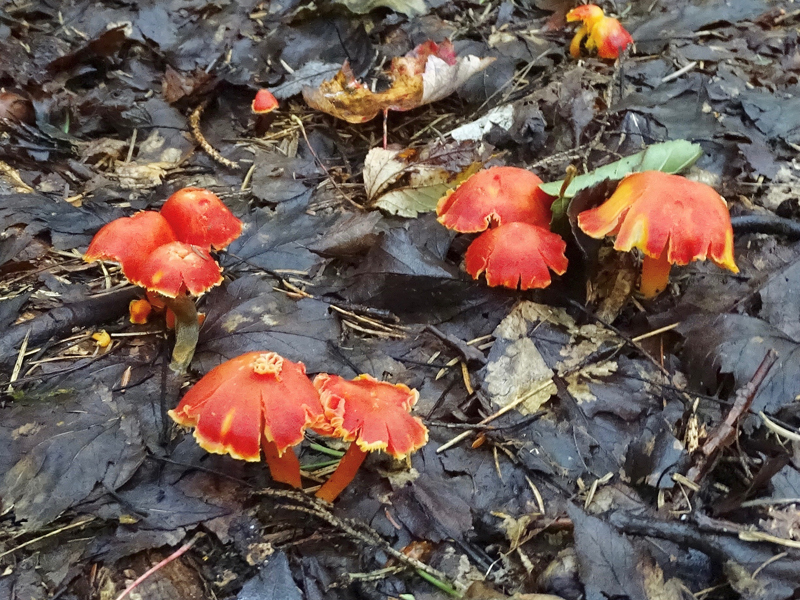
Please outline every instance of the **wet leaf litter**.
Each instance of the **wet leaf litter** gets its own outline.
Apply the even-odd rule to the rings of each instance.
[[[73,1],[59,5],[15,2],[0,9],[0,253],[0,442],[0,598],[117,598],[124,592],[157,598],[519,598],[677,598],[688,592],[708,598],[791,598],[800,584],[797,535],[799,352],[797,155],[797,13],[773,1],[604,4],[574,20],[569,2],[338,2],[323,6],[294,2],[161,2],[141,7]],[[357,435],[344,423],[339,440],[319,423],[296,447],[303,490],[276,483],[265,464],[207,452],[167,414],[212,369],[249,352],[273,352],[304,365],[308,376],[370,377],[419,393],[410,413],[430,430],[428,443],[411,455],[371,452],[332,504],[313,499]],[[84,262],[87,246],[102,226],[161,206],[184,187],[210,190],[242,223],[242,234],[224,249],[209,248],[225,279],[193,300],[199,315],[196,351],[183,376],[169,369],[176,338],[163,311],[133,324],[128,303],[145,299],[115,261]],[[619,254],[612,240],[590,240],[580,227],[584,211],[598,210],[633,173],[656,170],[715,189],[732,217],[736,273],[702,261],[672,267],[666,287],[650,300],[638,292],[641,253]],[[440,198],[495,167],[520,167],[542,180],[551,212],[547,221],[500,223],[490,210],[485,230],[449,231]],[[472,267],[481,236],[497,236],[534,226],[564,239],[567,268],[550,271],[548,288],[518,290],[517,262]],[[250,112],[258,90],[273,92],[279,108],[265,115]],[[203,256],[202,242],[187,257]]]

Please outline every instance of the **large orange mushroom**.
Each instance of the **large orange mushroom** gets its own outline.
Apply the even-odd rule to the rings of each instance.
[[[543,182],[534,174],[518,167],[494,167],[475,173],[454,190],[449,192],[438,201],[437,212],[439,222],[446,227],[462,233],[470,233],[481,232],[492,226],[513,222],[525,222],[535,225],[548,226],[551,219],[550,208],[555,198],[544,193],[538,186]]]
[[[368,375],[362,374],[352,380],[346,380],[336,375],[318,374],[314,380],[314,385],[319,392],[327,422],[319,431],[324,434],[339,437],[351,443],[336,470],[317,492],[317,497],[332,502],[353,479],[369,451],[383,450],[396,458],[403,458],[426,444],[428,439],[427,429],[419,419],[408,414],[418,398],[418,392],[404,385],[379,381]]]
[[[292,448],[303,440],[306,428],[322,426],[324,419],[318,391],[306,375],[304,364],[288,361],[276,353],[255,351],[241,355],[214,368],[192,387],[176,408],[168,413],[179,425],[195,428],[193,435],[200,446],[211,453],[228,454],[234,458],[247,461],[259,461],[263,453],[274,480],[301,488],[300,464]]]
[[[550,269],[560,276],[566,272],[568,264],[565,254],[566,244],[560,236],[543,227],[521,222],[513,222],[486,231],[473,241],[467,250],[465,257],[466,270],[475,280],[484,272],[488,286],[502,286],[513,289],[545,288],[551,284]]]
[[[179,190],[170,196],[161,208],[160,213],[172,227],[177,241],[206,248],[223,249],[240,235],[242,230],[242,222],[232,214],[218,196],[208,190],[201,188],[188,187]]]
[[[599,57],[605,59],[617,59],[622,51],[634,42],[632,38],[618,20],[605,15],[601,7],[594,4],[586,4],[575,8],[567,13],[566,18],[568,22],[582,21],[582,24],[576,32],[571,42],[569,50],[574,59],[579,57],[581,43],[586,40],[586,49],[590,51],[596,50]]]
[[[654,297],[666,288],[672,264],[685,265],[692,261],[709,259],[718,266],[738,273],[733,253],[733,232],[726,201],[709,185],[653,170],[629,175],[621,181],[613,195],[600,206],[578,214],[578,225],[588,236],[601,238],[607,235],[616,236],[614,248],[620,251],[629,251],[635,247],[644,253],[640,290],[645,297]]]

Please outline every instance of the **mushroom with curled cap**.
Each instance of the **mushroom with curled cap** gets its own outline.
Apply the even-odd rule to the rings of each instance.
[[[733,254],[733,232],[726,202],[713,188],[705,184],[658,171],[646,171],[629,175],[620,182],[615,191],[603,204],[580,213],[577,218],[580,229],[593,238],[616,236],[614,248],[619,251],[629,251],[635,247],[643,252],[640,292],[647,298],[655,297],[666,288],[672,264],[685,265],[692,261],[709,259],[718,266],[739,273]]]
[[[426,444],[428,440],[428,431],[419,418],[409,415],[419,396],[417,391],[404,385],[379,381],[368,375],[363,374],[350,381],[336,375],[320,374],[314,378],[314,385],[319,392],[327,423],[318,431],[322,434],[340,438],[351,443],[336,470],[317,492],[316,496],[329,502],[333,501],[353,479],[369,451],[382,450],[396,458],[403,458]]]
[[[543,192],[538,186],[543,182],[534,174],[518,167],[493,167],[474,174],[455,189],[449,192],[438,201],[437,209],[438,221],[447,228],[463,233],[471,233],[480,232],[494,226],[512,222],[524,222],[547,227],[551,219],[550,208],[555,198]]]
[[[266,89],[260,89],[256,94],[251,104],[251,108],[252,112],[258,115],[268,114],[278,108],[278,101],[270,91]]]
[[[292,448],[303,440],[306,427],[323,427],[324,417],[318,391],[306,375],[304,364],[288,361],[276,353],[256,351],[244,354],[215,367],[194,385],[169,415],[180,425],[194,428],[194,436],[200,446],[211,453],[228,454],[234,458],[247,461],[260,461],[262,450],[274,480],[301,488],[300,464]]]
[[[568,261],[565,255],[566,244],[560,236],[543,227],[521,222],[511,222],[484,232],[471,243],[465,255],[465,264],[467,272],[476,280],[484,272],[488,286],[501,286],[513,289],[545,288],[551,284],[550,270],[561,276],[567,271]]]
[[[586,50],[596,50],[599,57],[605,59],[617,59],[621,51],[633,43],[633,38],[617,19],[605,15],[602,8],[594,4],[586,4],[575,8],[569,11],[565,17],[568,22],[582,21],[582,24],[576,32],[570,44],[569,50],[572,57],[576,58],[580,57],[580,45],[586,38]]]

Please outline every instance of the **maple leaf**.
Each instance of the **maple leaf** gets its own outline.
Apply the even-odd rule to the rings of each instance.
[[[325,81],[316,88],[303,87],[303,96],[309,106],[316,109],[352,123],[365,122],[388,110],[405,111],[422,105],[440,100],[451,94],[474,74],[484,69],[496,59],[492,57],[480,58],[475,56],[457,57],[452,44],[448,39],[440,44],[430,41],[425,42],[403,57],[395,57],[387,74],[393,84],[384,91],[374,92],[356,79],[347,61],[333,79]]]

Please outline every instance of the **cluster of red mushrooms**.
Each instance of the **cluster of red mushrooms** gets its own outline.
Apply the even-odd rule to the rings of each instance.
[[[169,414],[180,425],[194,428],[194,436],[200,446],[211,453],[228,454],[239,460],[259,461],[263,453],[274,480],[301,489],[301,470],[299,461],[292,448],[303,440],[307,428],[321,435],[338,438],[351,443],[335,471],[316,493],[316,497],[332,502],[353,479],[369,451],[382,450],[396,458],[404,458],[427,443],[429,432],[419,419],[408,414],[418,398],[418,392],[402,384],[390,384],[362,374],[351,380],[322,372],[310,381],[302,363],[294,363],[273,352],[255,352],[245,353],[214,368],[195,385]]]
[[[173,352],[172,369],[181,372],[187,368],[193,356],[199,333],[199,321],[195,303],[191,296],[199,296],[222,282],[221,268],[209,252],[223,249],[240,235],[243,225],[214,193],[201,188],[184,188],[171,195],[159,211],[143,211],[132,216],[117,219],[107,224],[94,236],[84,257],[87,262],[105,260],[119,263],[123,274],[131,283],[142,287],[147,291],[148,299],[133,300],[130,307],[131,322],[145,323],[152,308],[167,308],[167,322],[175,324],[176,342]]]
[[[654,298],[666,288],[672,264],[685,265],[693,261],[709,259],[718,266],[738,272],[733,255],[733,232],[725,200],[709,185],[654,170],[631,174],[622,180],[614,193],[602,205],[578,214],[577,222],[580,229],[592,237],[616,236],[614,248],[620,251],[640,250],[643,255],[640,291],[645,298]],[[541,180],[530,172],[512,167],[494,167],[475,174],[439,201],[437,208],[440,223],[461,233],[483,232],[468,248],[465,257],[465,269],[476,279],[484,272],[488,286],[502,286],[514,289],[544,288],[551,284],[550,270],[560,275],[566,272],[568,264],[564,252],[566,244],[561,237],[549,230],[550,208],[555,198],[544,193],[538,186]]]

